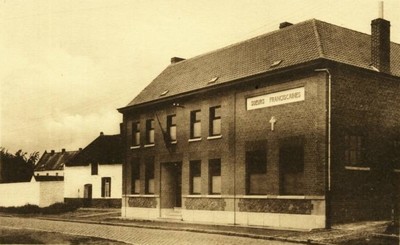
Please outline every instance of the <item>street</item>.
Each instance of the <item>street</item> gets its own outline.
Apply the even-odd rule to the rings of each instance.
[[[239,244],[255,244],[284,245],[295,244],[293,243],[259,239],[240,237],[211,234],[180,231],[176,231],[152,229],[109,225],[56,221],[44,220],[32,218],[8,217],[0,217],[0,228],[8,228],[33,229],[41,231],[46,231],[57,232],[72,235],[95,237],[133,244]]]

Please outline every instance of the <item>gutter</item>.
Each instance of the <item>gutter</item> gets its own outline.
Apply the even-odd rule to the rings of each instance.
[[[332,110],[331,112],[332,106],[332,91],[331,93],[332,85],[332,76],[328,68],[323,68],[321,69],[316,69],[313,71],[320,72],[324,72],[327,74],[328,78],[327,77],[328,82],[327,87],[328,98],[327,105],[327,114],[328,118],[327,127],[327,161],[326,174],[327,178],[325,196],[326,208],[325,227],[327,228],[331,228],[330,212],[331,204],[330,206],[331,186],[331,124]]]

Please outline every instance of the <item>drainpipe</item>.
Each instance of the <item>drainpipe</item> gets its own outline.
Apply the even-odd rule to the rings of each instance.
[[[234,193],[233,198],[234,204],[233,208],[234,214],[234,226],[236,223],[236,98],[236,91],[234,91],[234,104],[233,102],[234,109],[233,113],[234,121],[233,125],[234,125],[233,133],[234,141],[233,152],[234,157],[233,161],[234,175],[233,191]]]
[[[329,229],[330,227],[331,229],[331,199],[330,201],[331,195],[331,118],[332,114],[331,110],[332,106],[332,95],[331,91],[332,83],[332,76],[328,68],[324,68],[322,69],[315,69],[316,72],[325,72],[328,76],[328,83],[327,87],[328,91],[328,101],[327,106],[328,114],[327,143],[327,171],[326,169],[327,181],[325,194],[326,212],[326,216],[325,227]]]

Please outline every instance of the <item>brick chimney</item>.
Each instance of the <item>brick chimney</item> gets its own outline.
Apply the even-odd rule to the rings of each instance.
[[[282,29],[289,26],[292,26],[293,24],[289,22],[282,22],[281,24],[280,22],[279,29]]]
[[[177,63],[186,59],[183,58],[177,57],[172,57],[171,60],[171,64]]]
[[[381,72],[390,73],[390,22],[382,18],[378,18],[371,21],[371,65],[378,69]]]
[[[65,148],[62,148],[62,153],[65,153],[66,149],[65,151]]]

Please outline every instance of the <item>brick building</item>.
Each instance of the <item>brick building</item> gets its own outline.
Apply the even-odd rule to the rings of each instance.
[[[125,161],[123,169],[123,217],[145,219],[174,218],[186,221],[306,229],[329,227],[331,223],[370,219],[389,219],[393,205],[394,189],[399,180],[400,98],[400,44],[390,43],[390,23],[383,19],[372,20],[370,35],[312,19],[298,24],[282,23],[279,30],[202,55],[187,60],[175,57],[171,59],[171,64],[125,107],[118,109],[124,115],[121,126],[125,150]]]

